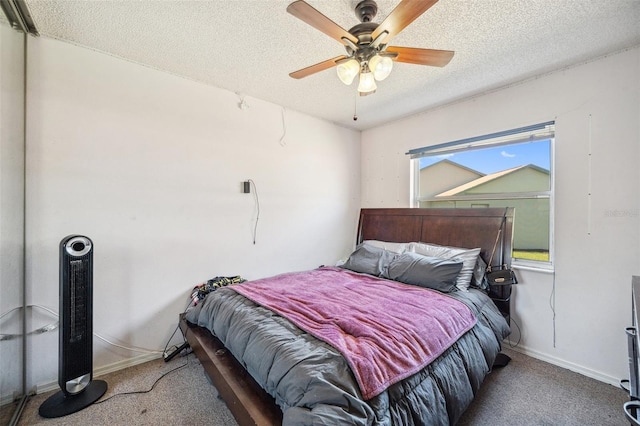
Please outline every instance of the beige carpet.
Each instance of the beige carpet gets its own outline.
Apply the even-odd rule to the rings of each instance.
[[[628,398],[627,393],[618,388],[543,362],[507,349],[507,353],[513,358],[510,364],[504,368],[494,370],[484,383],[474,401],[462,418],[458,425],[515,425],[582,426],[586,425],[609,426],[627,425],[621,406]],[[20,425],[185,425],[216,425],[232,426],[236,424],[228,410],[206,378],[200,364],[193,355],[176,357],[168,363],[158,360],[100,377],[108,383],[109,389],[101,401],[75,414],[55,419],[45,419],[38,415],[38,407],[52,393],[34,396],[30,399],[20,420]],[[164,374],[181,365],[185,366],[168,374],[159,380],[152,391],[142,394],[118,395],[125,392],[146,391]]]
[[[96,403],[76,413],[61,418],[47,419],[39,416],[38,408],[53,392],[32,397],[28,403],[19,421],[18,425],[108,425],[112,426],[129,425],[197,425],[228,426],[237,424],[223,401],[218,398],[216,390],[205,377],[203,368],[193,354],[186,356],[178,356],[166,363],[162,360],[157,360],[99,377],[109,385],[106,394]],[[151,392],[138,394],[123,394],[129,392],[149,390],[164,373]]]
[[[505,353],[512,357],[512,361],[504,368],[495,370],[487,377],[474,401],[460,420],[459,425],[504,425],[569,426],[624,426],[629,424],[624,415],[622,406],[629,398],[628,393],[619,388],[541,361],[505,348]]]

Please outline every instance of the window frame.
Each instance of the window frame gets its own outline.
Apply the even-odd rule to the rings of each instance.
[[[548,261],[525,259],[513,257],[511,267],[531,270],[553,272],[555,256],[554,229],[555,207],[555,122],[547,122],[536,125],[446,143],[412,150],[406,153],[411,156],[410,165],[410,172],[412,176],[410,183],[410,205],[414,208],[419,208],[421,202],[430,201],[460,201],[471,202],[475,201],[544,198],[549,200],[549,257]],[[420,196],[420,158],[463,152],[480,149],[512,145],[528,142],[542,141],[549,140],[549,189],[545,191],[536,191],[501,193],[489,193],[466,195],[458,195],[435,198]],[[515,219],[517,222],[517,210]]]

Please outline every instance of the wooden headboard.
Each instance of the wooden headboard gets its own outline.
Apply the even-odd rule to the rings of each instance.
[[[511,265],[514,208],[377,208],[379,209],[361,209],[357,237],[358,244],[365,240],[378,240],[392,242],[423,242],[449,246],[468,248],[481,248],[481,257],[488,263],[500,229],[500,235],[492,262],[493,265],[504,264]]]

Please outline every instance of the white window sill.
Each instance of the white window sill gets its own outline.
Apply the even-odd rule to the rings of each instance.
[[[554,273],[553,265],[549,264],[539,264],[531,263],[527,262],[527,263],[520,262],[513,260],[511,267],[516,270],[523,270],[543,273],[552,274]]]

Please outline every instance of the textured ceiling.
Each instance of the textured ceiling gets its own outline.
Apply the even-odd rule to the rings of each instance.
[[[376,94],[357,98],[355,84],[346,87],[338,79],[333,68],[299,80],[289,78],[288,73],[345,53],[340,43],[285,12],[290,0],[210,0],[194,1],[138,0],[121,1],[25,0],[41,35],[83,46],[237,93],[251,106],[251,98],[257,98],[357,129],[366,129],[431,108],[640,44],[640,0],[441,0],[392,40],[393,45],[451,50],[457,53],[444,69],[396,62],[391,76],[379,84]],[[359,22],[353,11],[356,0],[307,0],[311,5],[347,30]],[[378,14],[374,22],[381,22],[400,0],[378,0]],[[359,119],[353,120],[355,106]]]

